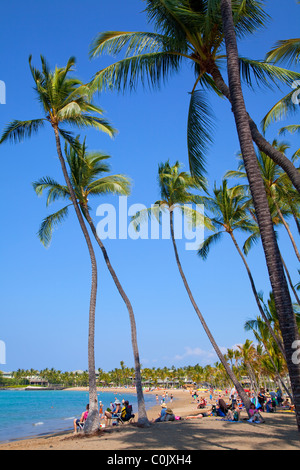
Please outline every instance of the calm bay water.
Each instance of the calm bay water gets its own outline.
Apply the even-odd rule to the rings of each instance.
[[[0,431],[0,441],[9,441],[19,439],[61,431],[67,431],[73,428],[73,422],[74,418],[80,417],[86,406],[89,401],[88,392],[70,391],[19,391],[0,391],[0,412],[2,417]],[[137,412],[137,400],[135,394],[117,394],[109,392],[98,392],[98,399],[102,401],[105,409],[109,406],[110,402],[117,396],[119,400],[126,399],[133,405],[134,412]],[[145,394],[145,399],[147,410],[156,404],[155,395]]]

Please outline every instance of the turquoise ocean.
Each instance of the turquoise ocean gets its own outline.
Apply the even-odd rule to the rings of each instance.
[[[0,411],[1,417],[0,438],[0,442],[12,441],[35,436],[45,435],[57,432],[66,431],[73,429],[73,420],[81,415],[89,401],[88,392],[74,391],[31,391],[17,390],[15,391],[5,390],[0,392]],[[137,412],[137,399],[134,393],[123,394],[111,392],[98,392],[98,399],[102,401],[105,410],[116,397],[121,401],[123,398],[129,401],[133,406],[133,412]],[[145,394],[146,409],[148,409],[156,405],[156,400],[155,395],[149,394]]]

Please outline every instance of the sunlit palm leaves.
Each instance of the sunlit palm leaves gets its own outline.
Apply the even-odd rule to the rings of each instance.
[[[299,110],[299,102],[298,98],[300,95],[300,80],[296,78],[292,86],[293,90],[287,94],[287,95],[274,105],[264,118],[262,124],[264,131],[266,130],[271,123],[283,119]],[[278,41],[274,48],[266,55],[266,61],[276,63],[284,61],[290,65],[299,63],[300,51],[300,38],[296,38],[292,39]]]
[[[154,32],[130,32],[110,31],[99,34],[91,44],[90,57],[96,57],[105,53],[114,56],[125,55],[115,63],[107,66],[96,74],[91,84],[91,91],[110,89],[120,91],[136,89],[139,84],[152,88],[158,88],[173,74],[181,70],[184,60],[191,64],[195,77],[191,89],[191,100],[188,123],[188,146],[190,170],[193,177],[199,178],[201,170],[204,177],[205,162],[207,151],[212,140],[211,111],[203,96],[200,103],[200,94],[194,95],[197,88],[201,90],[210,89],[221,95],[212,77],[213,70],[226,65],[226,56],[224,52],[224,38],[220,2],[216,0],[146,0],[146,12],[149,22],[154,25]],[[267,86],[281,82],[291,84],[299,75],[267,63],[241,58],[242,77],[249,86],[254,86],[254,82]],[[264,11],[264,2],[251,0],[234,0],[232,4],[236,34],[240,37],[250,34],[266,24],[268,17]]]
[[[110,157],[98,152],[94,152],[88,153],[85,143],[81,145],[77,137],[75,146],[81,150],[76,152],[71,146],[65,146],[65,153],[69,168],[69,176],[80,206],[87,206],[90,197],[108,194],[128,195],[130,192],[130,182],[128,178],[123,175],[112,175],[102,176],[110,171],[110,167],[106,162]],[[45,177],[32,184],[37,195],[42,196],[44,192],[47,192],[47,206],[57,201],[70,199],[70,193],[67,186],[61,185],[51,178]],[[53,230],[66,219],[69,213],[68,209],[71,203],[44,219],[39,230],[38,235],[44,246],[49,246],[52,238]]]
[[[75,60],[72,56],[65,67],[61,68],[56,67],[53,72],[51,71],[44,57],[41,56],[42,71],[33,67],[31,55],[29,61],[30,68],[35,84],[35,91],[43,109],[45,117],[41,119],[35,119],[27,121],[16,120],[10,123],[5,129],[1,137],[0,143],[7,141],[17,142],[30,137],[35,134],[48,122],[59,131],[60,135],[72,145],[75,145],[75,140],[72,133],[61,127],[63,125],[75,126],[81,128],[92,127],[109,135],[113,136],[116,132],[112,125],[105,119],[101,117],[103,113],[102,109],[92,103],[89,88],[79,80],[69,76],[74,70]]]

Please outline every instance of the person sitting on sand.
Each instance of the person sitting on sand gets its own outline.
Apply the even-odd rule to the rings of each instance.
[[[107,425],[110,419],[111,420],[113,418],[117,418],[118,416],[121,412],[121,404],[119,400],[117,398],[115,402],[114,401],[115,406],[115,410],[111,412],[107,410],[104,415],[105,421]]]
[[[199,403],[197,407],[198,409],[202,409],[206,407],[206,400],[202,397],[201,396]]]
[[[86,411],[82,413],[81,418],[79,419],[75,419],[74,422],[74,432],[76,435],[77,431],[77,428],[81,422],[82,425],[87,419],[89,411],[89,403],[86,407]]]
[[[154,420],[153,418],[152,422],[156,423],[154,422],[160,422],[164,421],[166,416],[167,406],[164,402],[163,404],[162,402],[161,407],[162,408],[160,414],[159,412],[158,418]]]
[[[226,416],[228,412],[228,408],[224,400],[220,398],[218,402],[217,411],[217,415],[221,417],[226,417]]]
[[[240,411],[237,403],[236,402],[233,406],[233,408],[229,410],[228,411],[226,418],[227,420],[237,422],[240,420]]]
[[[167,408],[166,411],[166,413],[164,421],[175,421],[175,416],[172,410],[173,409]]]
[[[123,422],[124,422],[128,421],[136,416],[133,414],[132,413],[132,407],[133,406],[129,405],[129,401],[125,400],[127,401],[124,401],[124,405],[122,409],[121,416]]]
[[[249,413],[248,413],[250,418],[247,421],[251,423],[263,423],[265,422],[262,417],[260,413],[253,403],[250,406]]]

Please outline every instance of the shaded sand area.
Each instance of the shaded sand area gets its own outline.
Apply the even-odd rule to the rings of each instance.
[[[265,424],[252,424],[245,421],[234,423],[220,420],[213,417],[152,424],[150,428],[141,429],[132,424],[128,424],[107,428],[97,436],[87,438],[80,434],[75,436],[71,433],[40,437],[1,445],[0,450],[105,450],[122,451],[160,450],[300,450],[300,435],[297,430],[295,414],[279,411],[274,414],[263,413]],[[183,418],[189,415],[195,415],[199,413],[193,400],[188,392],[173,391],[174,402],[167,405],[172,408],[175,414]],[[149,419],[156,418],[160,410],[160,404],[147,412]],[[247,417],[244,412],[240,418]]]

